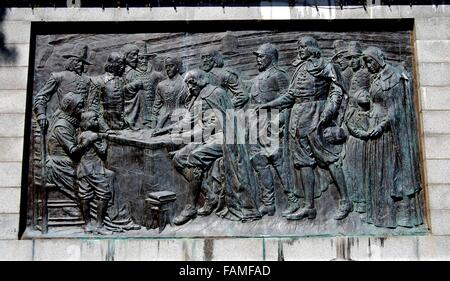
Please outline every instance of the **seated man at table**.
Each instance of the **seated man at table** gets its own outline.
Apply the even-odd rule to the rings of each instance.
[[[181,225],[194,218],[197,214],[196,203],[201,184],[205,174],[209,169],[215,160],[223,156],[225,173],[229,175],[228,180],[234,182],[226,182],[225,187],[237,190],[227,190],[227,199],[228,210],[241,220],[245,221],[260,218],[252,192],[250,175],[251,167],[248,160],[248,156],[244,146],[236,143],[225,141],[224,129],[228,118],[226,111],[234,108],[231,99],[222,88],[210,85],[205,72],[201,70],[191,70],[185,75],[184,82],[188,84],[189,94],[186,105],[188,111],[182,120],[170,126],[153,131],[153,136],[184,131],[183,134],[193,135],[197,142],[191,142],[179,150],[172,153],[176,169],[185,177],[189,184],[189,188],[184,209],[174,220],[175,225]]]

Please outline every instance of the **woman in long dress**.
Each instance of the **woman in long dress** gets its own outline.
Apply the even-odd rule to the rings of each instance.
[[[372,105],[369,120],[369,140],[367,146],[367,173],[366,177],[368,189],[367,194],[367,222],[377,226],[393,228],[398,226],[411,227],[419,225],[423,223],[421,210],[418,150],[415,113],[408,76],[404,71],[385,62],[385,55],[379,48],[369,47],[363,53],[365,62],[369,71],[373,74],[373,78],[370,90]]]

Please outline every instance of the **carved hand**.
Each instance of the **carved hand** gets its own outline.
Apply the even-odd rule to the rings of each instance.
[[[45,132],[47,130],[48,124],[47,118],[44,116],[38,119],[38,123],[42,131]]]
[[[332,115],[327,113],[325,110],[321,115],[320,120],[317,127],[324,126],[328,124],[331,120]]]
[[[233,103],[236,109],[237,108],[241,108],[248,100],[248,96],[244,95],[239,95],[241,96],[235,96],[237,97],[233,98]]]
[[[372,130],[369,134],[369,135],[371,138],[375,138],[379,137],[382,133],[383,132],[383,128],[380,126],[378,126],[373,129]]]
[[[369,133],[367,132],[361,131],[360,134],[360,138],[363,140],[367,140],[369,137]]]
[[[170,159],[173,159],[176,153],[176,151],[172,151],[174,152],[169,152],[168,155]]]
[[[328,122],[329,121],[325,120],[327,119],[322,117],[319,121],[317,127],[318,128],[325,127]]]
[[[80,137],[81,141],[81,145],[85,147],[89,145],[95,141],[99,138],[99,135],[97,133],[90,131],[86,131],[82,133]]]
[[[265,109],[269,108],[270,107],[266,104],[268,103],[264,104],[257,105],[254,109],[255,113],[257,113],[260,111],[258,110]]]
[[[333,133],[329,130],[325,129],[323,133],[323,135],[326,141],[330,143],[333,143],[334,139]]]

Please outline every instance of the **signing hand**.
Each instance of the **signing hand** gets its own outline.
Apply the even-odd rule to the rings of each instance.
[[[154,137],[158,136],[163,135],[168,132],[167,131],[166,129],[156,129],[151,133],[151,137]]]
[[[266,105],[268,104],[259,104],[261,105],[257,105],[254,109],[255,113],[258,113],[261,109],[265,109],[270,108]]]
[[[118,133],[118,132],[114,130],[108,129],[106,132],[107,135],[117,135]]]

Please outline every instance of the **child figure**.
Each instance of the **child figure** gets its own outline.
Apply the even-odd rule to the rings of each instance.
[[[368,160],[366,153],[367,141],[369,138],[371,130],[370,129],[370,98],[369,94],[366,90],[362,89],[355,93],[354,98],[357,104],[357,106],[351,108],[346,122],[349,134],[346,146],[346,158],[348,158],[347,172],[349,179],[347,182],[349,189],[350,197],[354,203],[355,211],[362,213],[366,213],[366,200],[365,196],[367,189],[367,184],[365,178],[366,161]]]
[[[98,117],[94,111],[82,112],[80,126],[82,132],[78,135],[78,143],[82,144],[85,148],[77,168],[77,182],[83,217],[85,222],[84,229],[86,233],[92,233],[104,235],[112,234],[112,232],[107,230],[103,225],[103,221],[108,207],[108,203],[112,196],[108,176],[108,171],[105,167],[103,161],[106,157],[107,145],[105,141],[100,138],[98,134],[99,126]],[[94,194],[97,198],[97,221],[95,226],[91,223],[90,210],[90,201],[94,199]]]

